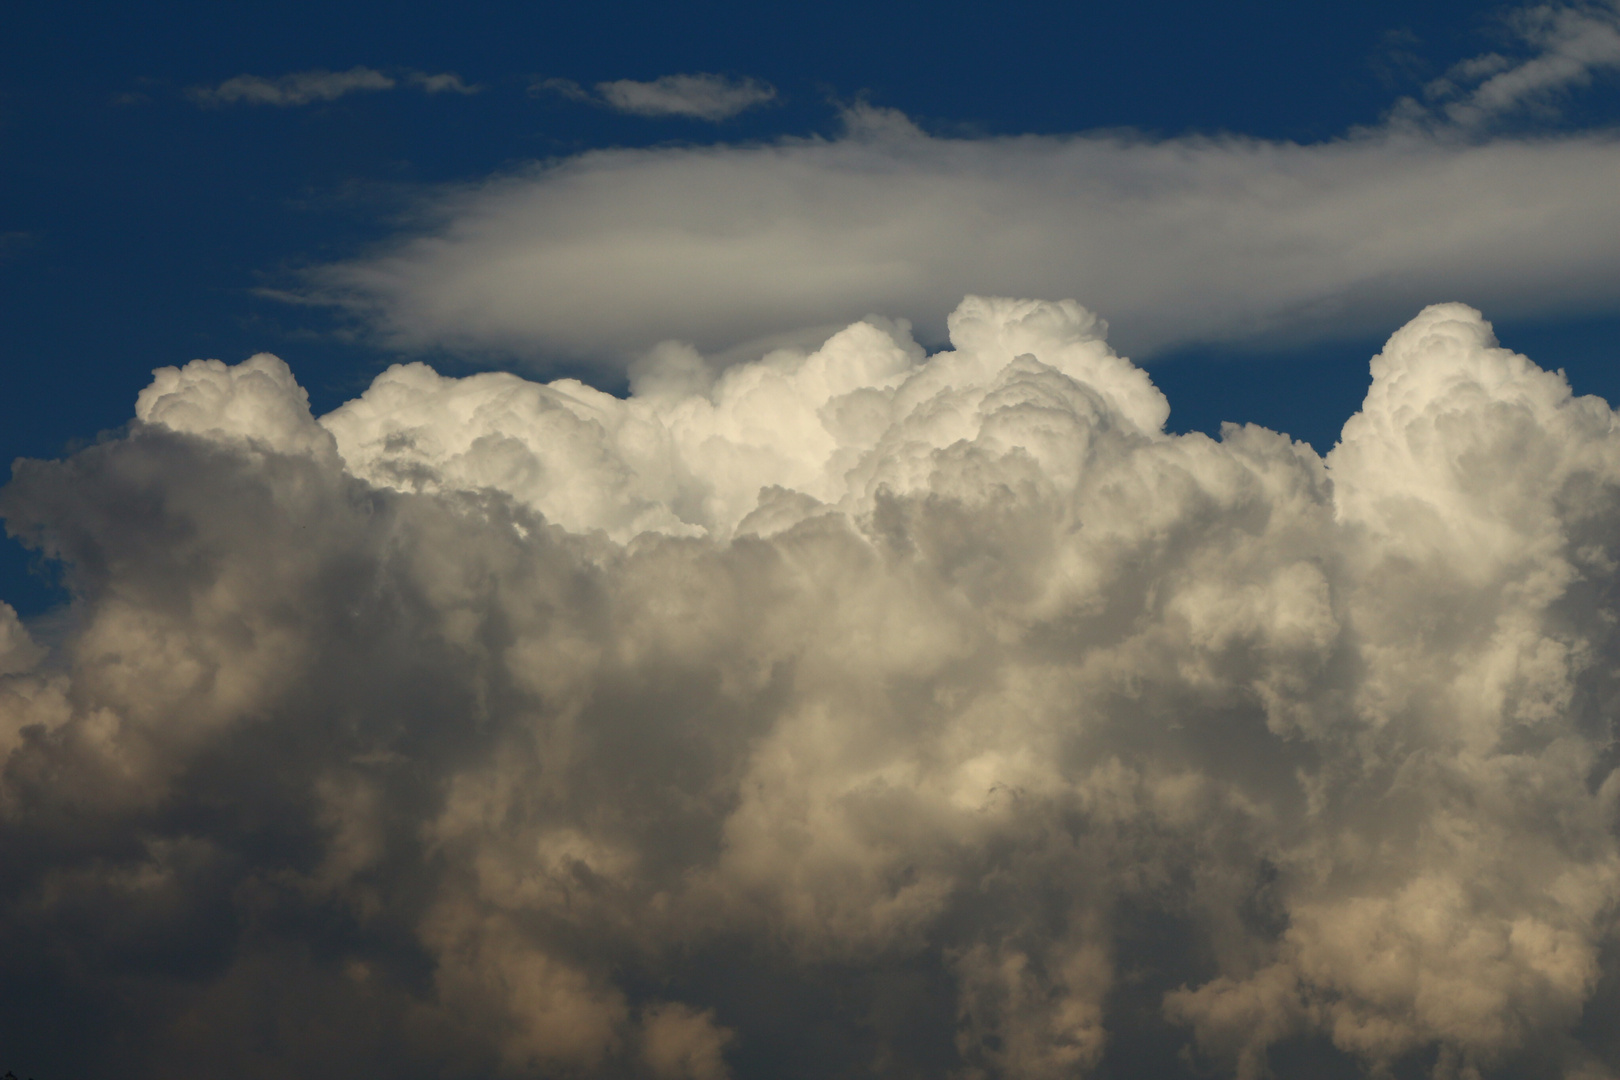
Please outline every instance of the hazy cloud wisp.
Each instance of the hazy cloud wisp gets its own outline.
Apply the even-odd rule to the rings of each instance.
[[[754,78],[735,80],[711,74],[665,76],[646,82],[625,79],[599,83],[597,89],[607,103],[618,110],[646,116],[678,115],[713,121],[721,120],[770,101],[775,97],[775,89]]]
[[[557,93],[572,100],[601,104],[622,112],[649,117],[677,116],[717,122],[776,99],[775,88],[752,77],[737,79],[715,74],[701,73],[664,76],[650,81],[622,79],[596,83],[593,94],[571,79],[551,78],[534,83],[532,91]]]
[[[391,90],[399,85],[400,79],[372,68],[357,66],[346,71],[334,72],[320,69],[293,73],[273,79],[252,75],[240,75],[226,80],[217,86],[193,88],[189,93],[199,104],[224,105],[241,103],[287,107],[334,100],[355,92]],[[464,83],[455,73],[429,74],[409,71],[400,78],[430,94],[449,92],[471,94],[479,88]]]
[[[1525,110],[1551,111],[1558,96],[1592,81],[1595,74],[1620,68],[1620,3],[1611,2],[1577,5],[1538,5],[1513,11],[1509,22],[1519,38],[1534,51],[1529,56],[1515,59],[1493,52],[1464,61],[1425,87],[1425,96],[1449,122],[1472,129]],[[1411,118],[1423,116],[1427,112],[1408,99],[1397,106],[1396,116]]]

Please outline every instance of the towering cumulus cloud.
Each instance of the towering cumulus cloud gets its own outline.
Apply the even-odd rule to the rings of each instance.
[[[630,398],[495,373],[448,379],[419,364],[390,368],[364,395],[317,421],[287,366],[272,356],[159,370],[126,434],[56,462],[22,462],[0,500],[9,527],[65,566],[76,597],[68,610],[28,629],[0,610],[0,1047],[38,1076],[717,1077],[1612,1076],[1619,1074],[1615,706],[1620,697],[1620,432],[1609,406],[1498,346],[1478,312],[1455,303],[1425,309],[1374,358],[1368,398],[1328,457],[1259,427],[1171,437],[1164,398],[1079,305],[967,298],[949,320],[952,351],[925,358],[902,324],[862,321],[822,345],[715,372],[695,353],[670,345],[637,368]]]

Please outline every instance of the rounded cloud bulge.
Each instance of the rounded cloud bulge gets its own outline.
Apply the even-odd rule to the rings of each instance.
[[[271,355],[158,370],[127,430],[60,461],[22,461],[0,499],[8,529],[63,565],[75,599],[51,621],[25,625],[0,608],[0,951],[7,973],[0,1045],[67,1074],[626,1078],[1226,1076],[1598,1077],[1620,1075],[1620,1045],[1606,1020],[1620,1000],[1615,744],[1620,431],[1610,407],[1497,344],[1480,312],[1458,303],[1424,308],[1372,359],[1369,394],[1329,455],[1257,426],[1167,435],[1168,402],[1080,304],[968,296],[948,318],[949,349],[927,356],[901,321],[860,320],[813,349],[785,348],[724,368],[667,343],[636,362],[629,397],[493,372],[450,379],[419,363],[390,367],[360,397],[317,419],[287,365]]]

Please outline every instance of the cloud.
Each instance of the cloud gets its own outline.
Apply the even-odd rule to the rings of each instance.
[[[272,356],[159,370],[126,431],[57,462],[20,462],[0,499],[8,529],[63,564],[76,599],[45,628],[0,611],[0,954],[7,972],[0,1042],[31,1069],[52,1074],[636,1077],[1209,1075],[1615,1075],[1620,1052],[1604,1025],[1619,991],[1615,602],[1620,593],[1620,417],[1496,342],[1480,313],[1459,303],[1425,308],[1373,358],[1368,396],[1330,455],[1253,425],[1207,436],[1164,434],[1167,402],[1081,305],[968,297],[949,318],[950,351],[926,357],[900,322],[858,321],[811,351],[785,349],[720,371],[688,347],[664,346],[637,364],[629,398],[499,373],[449,379],[418,363],[389,368],[362,396],[317,420],[287,366]]]
[[[622,112],[649,117],[680,116],[717,122],[773,100],[777,96],[774,87],[755,78],[732,79],[718,74],[667,75],[651,81],[617,80],[596,83],[594,95],[570,79],[553,78],[536,82],[532,90],[558,93],[572,100],[602,104]]]
[[[1452,123],[1474,128],[1525,110],[1550,111],[1554,100],[1571,89],[1589,84],[1595,73],[1620,68],[1620,4],[1538,5],[1513,11],[1508,20],[1517,37],[1534,51],[1529,56],[1515,59],[1492,53],[1464,60],[1425,88],[1425,97]],[[1399,111],[1410,115],[1424,112],[1412,102],[1406,100]]]
[[[406,77],[411,84],[421,87],[426,93],[435,94],[448,92],[464,95],[470,95],[478,92],[482,87],[465,83],[456,73],[445,73],[431,74],[419,72],[411,72]]]
[[[665,76],[645,82],[623,79],[597,84],[597,91],[610,106],[621,111],[644,116],[684,116],[713,121],[719,121],[772,100],[777,92],[771,86],[753,78],[735,80],[712,74]]]
[[[1476,141],[1448,132],[1385,129],[1312,146],[1232,137],[1156,139],[1114,134],[969,138],[930,137],[892,111],[857,107],[839,139],[782,139],[772,143],[594,151],[430,195],[423,208],[424,226],[369,254],[316,271],[309,291],[351,312],[393,347],[622,364],[664,339],[685,341],[712,355],[781,333],[812,343],[873,309],[907,317],[930,344],[944,340],[944,315],[962,293],[992,289],[1084,296],[1121,326],[1121,347],[1140,356],[1198,340],[1268,340],[1371,332],[1436,295],[1467,294],[1511,317],[1608,308],[1620,303],[1620,209],[1611,195],[1620,149],[1613,133]]]
[[[216,87],[198,87],[191,94],[199,103],[219,105],[243,103],[283,106],[295,106],[321,101],[330,101],[354,92],[393,89],[397,84],[393,78],[372,68],[357,67],[341,72],[334,72],[320,69],[295,73],[273,79],[250,75],[240,75],[224,81]]]
[[[215,87],[197,87],[188,92],[200,104],[217,106],[241,103],[278,106],[296,106],[325,101],[331,101],[355,92],[391,90],[399,85],[400,79],[371,68],[357,66],[341,73],[319,69],[293,73],[274,79],[250,75],[240,75],[226,80]],[[446,92],[470,94],[479,88],[465,84],[455,73],[428,74],[419,72],[408,72],[400,78],[430,94]]]

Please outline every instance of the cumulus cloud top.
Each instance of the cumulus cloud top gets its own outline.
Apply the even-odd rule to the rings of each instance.
[[[597,90],[605,102],[618,110],[644,116],[678,115],[713,121],[721,120],[770,101],[777,95],[774,88],[754,78],[733,79],[713,74],[663,76],[652,81],[616,80],[598,83]]]
[[[868,319],[812,350],[786,349],[723,371],[673,345],[638,364],[630,398],[494,374],[448,379],[419,364],[390,368],[360,398],[317,420],[279,359],[159,370],[128,433],[59,462],[22,462],[0,500],[9,528],[65,564],[77,599],[47,650],[0,609],[1,956],[31,977],[32,1013],[0,1009],[7,1046],[66,1045],[64,1017],[97,1017],[59,1057],[81,1071],[172,1076],[294,1072],[311,1075],[893,1076],[1262,1075],[1614,1075],[1620,1047],[1601,1022],[1618,994],[1615,734],[1620,432],[1610,408],[1498,345],[1478,311],[1455,303],[1425,309],[1374,357],[1368,398],[1327,458],[1275,431],[1230,427],[1220,439],[1165,434],[1166,401],[1080,305],[969,297],[950,318],[951,349],[926,358],[901,324]]]
[[[637,394],[623,401],[572,380],[541,385],[502,373],[447,380],[420,363],[389,369],[363,396],[322,419],[352,472],[376,484],[405,488],[496,488],[575,532],[601,528],[621,542],[649,529],[729,538],[758,509],[761,489],[781,488],[853,514],[868,506],[878,488],[927,469],[926,454],[935,447],[993,431],[993,395],[1007,392],[990,368],[1038,347],[1054,373],[1085,385],[1088,404],[1061,402],[1142,432],[1158,431],[1168,414],[1164,400],[1142,372],[1113,354],[1102,340],[1100,321],[1073,302],[1059,305],[970,298],[951,317],[952,336],[964,348],[926,362],[904,326],[861,322],[835,335],[813,353],[788,348],[715,375],[692,350],[668,345],[637,366]],[[1069,446],[1060,443],[1049,466],[1061,472],[1071,466],[1056,459]]]

